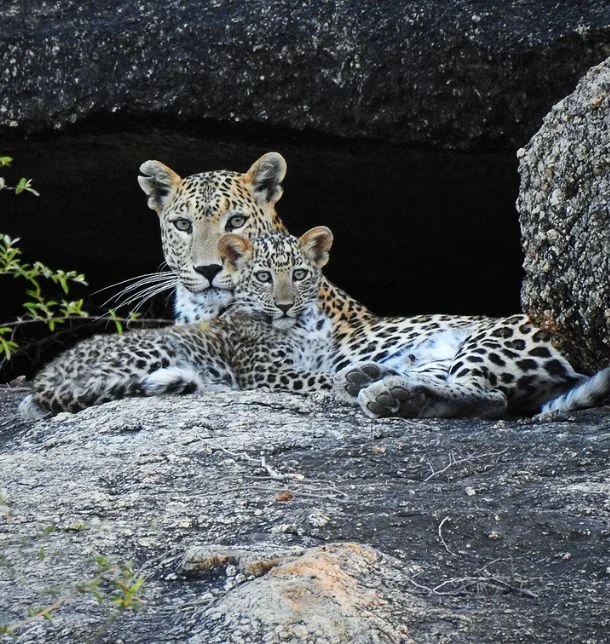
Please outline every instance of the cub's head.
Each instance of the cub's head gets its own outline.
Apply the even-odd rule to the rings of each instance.
[[[258,159],[245,174],[228,171],[210,171],[182,178],[168,167],[158,161],[147,161],[140,166],[139,184],[147,196],[147,205],[159,215],[164,256],[169,268],[177,276],[176,301],[176,316],[179,322],[195,322],[215,317],[232,299],[233,281],[220,256],[218,242],[222,235],[234,232],[250,238],[268,231],[285,229],[274,208],[282,193],[281,182],[286,174],[286,162],[280,154],[271,151]]]
[[[288,329],[317,304],[323,267],[327,262],[333,239],[332,233],[328,228],[321,226],[310,230],[298,239],[286,233],[271,232],[250,240],[235,234],[224,235],[219,241],[218,248],[228,270],[234,274],[235,292],[234,309],[246,312],[256,318],[263,318],[277,329]]]

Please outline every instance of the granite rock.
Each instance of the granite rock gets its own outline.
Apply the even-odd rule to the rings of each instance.
[[[195,0],[133,2],[114,0],[99,4],[68,0],[51,0],[32,4],[15,3],[3,12],[0,33],[0,83],[3,88],[0,128],[15,128],[21,133],[58,128],[91,116],[124,114],[159,115],[172,119],[209,119],[223,123],[247,123],[409,143],[428,143],[451,148],[516,147],[529,137],[552,102],[564,97],[584,71],[610,54],[610,12],[605,2],[587,0],[576,4],[542,0],[435,0],[385,0],[373,3],[345,0],[296,3],[285,0],[262,0],[256,4],[226,0],[202,3]]]
[[[522,290],[522,307],[541,326],[554,332],[559,346],[578,369],[589,372],[608,366],[610,362],[610,58],[590,70],[578,84],[574,92],[553,107],[541,127],[524,149],[519,150],[521,185],[518,201],[523,243],[525,277]]]
[[[0,393],[0,625],[13,629],[9,642],[76,641],[183,642],[425,642],[604,641],[609,624],[608,496],[607,457],[610,446],[610,409],[591,410],[555,422],[501,421],[370,420],[326,395],[308,397],[260,391],[211,393],[194,396],[123,400],[29,425],[16,416],[16,404],[27,392],[2,387]],[[132,588],[141,575],[144,581],[126,607],[124,588]]]

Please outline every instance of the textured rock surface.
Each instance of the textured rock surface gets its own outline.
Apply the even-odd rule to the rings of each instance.
[[[583,370],[591,371],[610,365],[610,59],[590,70],[579,83],[573,93],[553,107],[542,127],[524,149],[519,151],[521,186],[518,202],[523,239],[525,278],[522,291],[522,307],[542,326],[557,332],[559,343],[574,365]]]
[[[260,392],[222,393],[175,399],[132,399],[30,425],[13,416],[24,391],[0,390],[0,624],[19,622],[30,608],[52,608],[52,621],[26,620],[10,641],[249,642],[305,641],[310,642],[512,642],[603,641],[610,626],[610,560],[608,556],[610,409],[599,410],[557,423],[369,420],[326,397],[308,398]],[[93,556],[101,554],[117,564],[130,560],[146,579],[140,593],[143,604],[139,612],[121,611],[74,588],[97,577]],[[106,582],[100,588],[104,597],[114,588]]]
[[[562,4],[552,0],[436,0],[386,1],[371,3],[349,0],[296,3],[289,0],[266,0],[252,4],[227,0],[204,3],[194,0],[132,2],[124,0],[84,4],[78,0],[53,0],[42,3],[15,3],[3,12],[0,33],[0,81],[3,91],[0,125],[25,131],[53,129],[95,114],[160,114],[181,119],[208,118],[223,122],[245,122],[339,134],[466,148],[492,144],[514,147],[529,137],[551,104],[565,95],[583,73],[610,53],[610,12],[606,3],[593,0]]]

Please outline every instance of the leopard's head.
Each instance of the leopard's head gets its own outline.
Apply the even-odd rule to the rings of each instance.
[[[228,270],[234,273],[235,287],[234,309],[243,311],[256,318],[263,319],[277,329],[288,329],[317,305],[322,276],[322,267],[327,263],[333,239],[332,233],[327,227],[319,226],[308,231],[298,239],[286,233],[271,232],[250,240],[235,234],[224,235],[219,241],[218,246]]]
[[[282,193],[281,182],[286,174],[286,162],[280,154],[271,151],[259,158],[246,173],[226,171],[209,171],[182,178],[174,171],[159,161],[149,160],[141,165],[138,182],[148,198],[147,205],[159,215],[163,250],[168,267],[177,277],[176,298],[176,317],[179,322],[196,322],[214,317],[232,300],[233,282],[230,273],[224,265],[217,244],[223,234],[235,232],[249,239],[268,231],[285,229],[274,208]]]

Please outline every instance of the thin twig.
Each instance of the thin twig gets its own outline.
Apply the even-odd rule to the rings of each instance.
[[[467,584],[475,583],[503,589],[509,591],[519,593],[531,598],[538,598],[536,594],[526,589],[512,584],[497,577],[491,576],[474,576],[468,577],[450,579],[443,582],[432,588],[432,592],[439,595],[455,594],[455,592],[439,592],[439,589],[445,586],[453,584],[461,584],[463,588]],[[463,592],[466,592],[465,587]]]
[[[453,556],[458,556],[454,552],[450,550],[443,537],[442,532],[442,528],[445,522],[450,521],[450,518],[451,517],[447,516],[443,518],[438,527],[438,532],[439,538],[442,544],[448,553]]]
[[[430,463],[428,465],[431,470],[431,474],[424,479],[425,482],[445,472],[453,466],[472,461],[492,456],[498,456],[506,452],[508,448],[497,452],[488,452],[477,455],[471,455],[460,459],[456,459],[453,453],[450,453],[449,458],[449,463],[443,468],[437,471],[436,472]]]
[[[275,470],[272,466],[267,463],[264,455],[261,454],[260,461],[252,457],[244,451],[245,452],[239,453],[233,452],[223,447],[219,447],[220,450],[232,456],[247,461],[245,462],[255,463],[267,471],[269,477],[255,477],[261,480],[268,478],[284,481],[289,480],[303,480],[304,478],[302,474],[292,473],[283,474]]]
[[[11,634],[15,631],[31,623],[40,617],[45,618],[49,618],[54,610],[58,609],[61,605],[67,601],[67,597],[62,597],[53,604],[17,622],[9,624],[4,627],[6,629],[6,633]]]
[[[517,586],[497,577],[491,576],[471,576],[467,577],[448,579],[434,587],[430,587],[418,583],[413,579],[409,577],[407,579],[412,585],[431,594],[439,596],[453,596],[462,595],[469,592],[466,586],[470,584],[474,584],[486,586],[494,589],[518,593],[530,598],[538,598],[538,595],[527,589]],[[451,591],[441,591],[440,589],[446,586],[460,584],[461,588]]]
[[[174,321],[169,319],[138,318],[122,317],[117,316],[113,318],[106,314],[105,315],[93,316],[87,315],[83,316],[79,315],[60,316],[49,318],[26,319],[22,318],[15,320],[0,323],[2,327],[19,327],[35,323],[40,324],[46,324],[50,322],[64,323],[67,321],[100,322],[113,323],[116,321],[124,323],[128,325],[135,323],[173,324]]]

